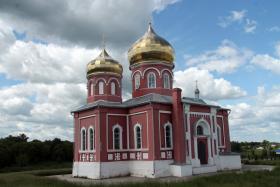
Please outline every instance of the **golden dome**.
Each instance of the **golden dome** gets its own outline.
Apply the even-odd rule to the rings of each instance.
[[[98,57],[88,63],[87,68],[87,77],[88,77],[93,74],[98,73],[114,73],[119,75],[122,76],[122,73],[123,69],[121,64],[120,64],[115,60],[111,57],[109,55],[105,49],[103,49],[101,53],[100,53]]]
[[[135,64],[139,62],[150,61],[162,61],[166,63],[174,65],[173,64],[174,56],[174,52],[173,48],[169,42],[168,42],[164,39],[156,34],[153,29],[150,23],[148,29],[148,30],[142,38],[135,42],[129,50],[128,53],[128,59],[131,65]]]

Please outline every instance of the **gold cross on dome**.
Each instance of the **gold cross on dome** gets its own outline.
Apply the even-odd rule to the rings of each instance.
[[[102,47],[104,50],[106,45],[105,44],[105,36],[103,32],[102,37]]]

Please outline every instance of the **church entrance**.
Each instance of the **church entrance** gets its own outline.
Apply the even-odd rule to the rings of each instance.
[[[206,147],[207,139],[206,141],[204,140],[198,140],[198,157],[200,161],[200,164],[206,164],[208,163],[207,152],[207,145]]]

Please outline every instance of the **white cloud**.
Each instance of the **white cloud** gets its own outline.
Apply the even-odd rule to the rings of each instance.
[[[219,21],[218,25],[224,28],[228,27],[229,26],[233,23],[236,22],[240,22],[238,23],[242,22],[246,15],[247,10],[242,10],[240,11],[231,11],[229,16],[225,17],[219,17]]]
[[[274,26],[270,28],[269,27],[268,31],[273,32],[280,32],[280,27],[278,26]]]
[[[243,10],[239,11],[231,11],[229,16],[223,17],[219,17],[219,20],[218,25],[223,28],[227,28],[228,27],[235,23],[237,23],[240,25],[242,25],[245,33],[254,33],[257,27],[257,21],[255,20],[249,19],[247,15],[247,10]]]
[[[244,26],[244,31],[247,33],[254,33],[255,29],[256,31],[257,26],[257,22],[254,20],[246,19],[246,24]]]
[[[97,49],[91,50],[79,47],[63,47],[53,44],[46,45],[38,44],[31,42],[15,41],[15,43],[8,49],[7,53],[0,55],[0,72],[5,73],[8,78],[22,80],[32,82],[48,83],[59,82],[80,83],[85,81],[85,68],[87,63],[97,55],[98,51]]]
[[[247,11],[245,10],[241,10],[243,11],[231,11],[231,19],[234,21],[242,21],[243,20],[245,16]]]
[[[275,46],[275,52],[278,57],[280,57],[280,42],[277,42]]]
[[[263,54],[265,55],[257,55],[252,58],[251,63],[252,63],[261,67],[264,69],[271,71],[275,73],[280,74],[280,59],[274,58],[267,54]]]
[[[157,12],[159,12],[163,10],[169,5],[175,4],[176,3],[182,0],[154,0],[155,6],[154,5],[154,10]]]
[[[277,74],[280,74],[280,44],[278,41],[275,46],[275,52],[278,57],[273,57],[267,54],[258,54],[253,57],[251,61],[252,64],[259,66],[264,69],[268,70]]]
[[[280,85],[278,86],[274,86],[271,91],[267,92],[263,86],[257,88],[259,89],[257,91],[258,95],[257,100],[258,105],[260,105],[266,107],[280,107]]]
[[[190,56],[186,59],[187,61],[187,65],[190,66],[196,66],[202,69],[206,69],[210,71],[215,71],[221,73],[230,73],[234,72],[237,68],[244,64],[252,57],[253,53],[252,51],[245,48],[240,48],[237,46],[232,42],[228,40],[224,40],[221,44],[216,50],[211,51],[207,51],[199,55],[195,56]]]
[[[0,53],[2,54],[6,52],[6,51],[9,47],[15,40],[15,37],[14,37],[12,28],[5,22],[0,19]]]
[[[173,0],[138,1],[122,0],[118,1],[104,0],[95,1],[87,0],[81,2],[77,0],[67,1],[69,0],[41,2],[32,0],[22,1],[10,1],[0,3],[0,73],[4,73],[6,78],[20,80],[19,84],[6,87],[0,87],[0,137],[6,136],[10,134],[26,133],[32,139],[50,139],[56,137],[72,140],[73,135],[73,118],[70,114],[71,109],[86,103],[86,64],[97,55],[101,37],[104,32],[108,51],[113,57],[123,64],[124,71],[123,78],[123,94],[125,98],[129,97],[130,87],[130,81],[126,53],[128,46],[144,33],[149,18],[154,11],[161,11],[171,4],[178,2]],[[26,33],[27,38],[22,41],[16,40],[13,30]],[[34,39],[40,39],[47,42],[47,45],[33,42]]]
[[[62,83],[48,84],[28,83],[24,83],[0,89],[0,101],[1,105],[0,112],[3,121],[0,120],[0,127],[4,129],[5,124],[9,122],[10,133],[18,133],[24,130],[29,133],[37,134],[30,129],[34,127],[39,127],[42,129],[47,129],[60,128],[72,128],[72,118],[69,112],[76,107],[86,102],[86,88],[85,84],[70,84]],[[9,135],[5,134],[1,130],[0,136]],[[45,137],[41,136],[41,138],[53,137],[49,134]],[[61,133],[59,137],[65,137]],[[39,133],[36,137],[40,137]],[[67,139],[71,139],[70,135]],[[20,126],[20,129],[16,128]]]
[[[210,72],[206,70],[201,70],[195,67],[192,67],[187,69],[183,71],[178,71],[174,72],[174,86],[182,88],[184,96],[193,97],[194,97],[195,82],[196,80],[198,81],[201,97],[201,98],[216,101],[223,99],[230,99],[239,98],[245,96],[246,96],[246,92],[239,87],[233,85],[228,81],[222,78],[214,78],[212,74],[208,73]]]
[[[30,115],[30,111],[33,107],[33,106],[32,102],[27,99],[23,97],[17,97],[13,98],[9,98],[4,100],[0,99],[1,103],[2,106],[0,110],[8,114],[13,115]]]
[[[28,40],[36,39],[40,39],[51,43],[78,45],[92,48],[100,46],[102,36],[104,33],[108,45],[114,48],[123,50],[145,31],[145,27],[154,11],[160,12],[169,5],[176,3],[178,0],[143,0],[139,1],[123,0],[82,0],[53,0],[43,1],[31,0],[21,1],[17,0],[15,1],[8,1],[0,2],[0,17],[8,21],[14,29],[21,32],[26,31]]]
[[[255,103],[251,104],[245,103],[241,103],[234,105],[226,106],[232,110],[230,116],[231,137],[235,140],[242,141],[261,141],[264,139],[268,139],[271,141],[278,141],[280,125],[279,123],[280,119],[279,112],[280,114],[280,87],[273,87],[272,90],[268,91],[263,87],[258,87],[258,93],[255,97]]]

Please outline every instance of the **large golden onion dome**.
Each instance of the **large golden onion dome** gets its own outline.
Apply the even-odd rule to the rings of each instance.
[[[148,62],[161,61],[170,64],[174,66],[173,62],[174,58],[174,52],[173,48],[169,42],[168,42],[163,38],[157,35],[154,31],[150,23],[148,29],[148,30],[144,35],[144,36],[134,43],[128,52],[128,59],[130,63],[130,65],[136,64],[142,62]]]
[[[87,77],[91,76],[92,74],[101,73],[112,73],[122,76],[123,69],[121,64],[120,64],[110,56],[109,55],[105,49],[103,49],[97,58],[96,58],[88,63],[87,68]]]

